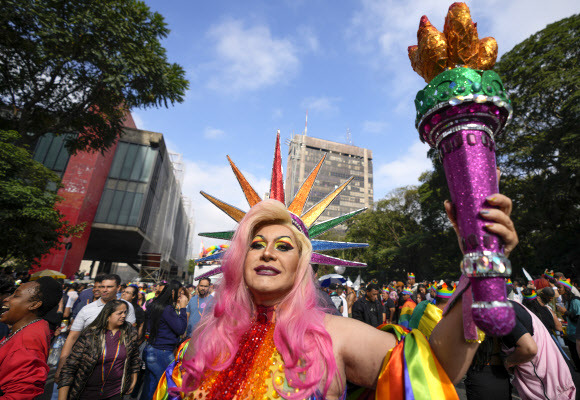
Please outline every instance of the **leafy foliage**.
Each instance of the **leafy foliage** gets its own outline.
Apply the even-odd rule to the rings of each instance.
[[[167,61],[165,51],[160,42],[169,32],[161,14],[152,12],[144,2],[133,0],[103,0],[98,2],[49,0],[3,0],[0,16],[0,101],[2,127],[26,133],[25,142],[32,143],[40,136],[49,132],[61,134],[84,132],[68,141],[69,150],[103,150],[109,147],[120,134],[125,111],[135,107],[167,106],[182,101],[188,86],[183,68]]]
[[[503,56],[497,67],[514,106],[514,118],[498,144],[499,164],[504,174],[505,192],[514,202],[513,218],[519,233],[520,243],[512,257],[516,264],[538,272],[548,267],[577,274],[580,237],[580,138],[580,46],[580,15],[575,15],[558,22],[551,24],[516,46]]]
[[[9,264],[29,267],[35,260],[59,244],[60,237],[64,235],[70,235],[78,230],[61,220],[62,215],[53,207],[58,200],[56,190],[60,183],[60,177],[31,158],[31,154],[25,149],[16,145],[20,139],[20,135],[13,131],[0,131],[0,238],[0,266]],[[55,190],[46,190],[52,186]]]
[[[514,206],[512,217],[521,242],[510,256],[516,276],[522,276],[521,267],[536,275],[548,268],[577,275],[580,253],[580,94],[580,15],[575,15],[550,25],[527,39],[505,54],[496,67],[514,104],[514,119],[497,142],[498,164],[503,172],[499,189],[513,200]],[[461,255],[455,234],[448,221],[443,206],[444,200],[450,198],[443,169],[435,151],[431,150],[429,156],[433,162],[433,169],[421,176],[421,186],[396,189],[376,204],[375,209],[354,217],[347,230],[347,240],[366,241],[371,245],[369,250],[360,252],[359,257],[370,266],[363,274],[365,281],[376,277],[381,282],[404,280],[406,272],[415,272],[420,279],[441,278],[458,278]]]

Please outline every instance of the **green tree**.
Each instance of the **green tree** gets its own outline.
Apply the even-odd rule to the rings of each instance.
[[[62,221],[62,215],[53,207],[58,200],[56,193],[60,180],[56,174],[31,158],[31,154],[25,149],[15,144],[20,140],[20,135],[14,131],[0,131],[0,238],[0,266],[11,265],[30,267],[37,259],[59,243],[59,238],[63,235],[70,235],[74,230],[66,223]],[[50,186],[55,190],[46,190]]]
[[[496,68],[502,79],[514,106],[514,119],[498,142],[498,159],[503,175],[505,193],[514,201],[513,217],[520,239],[520,244],[511,257],[514,264],[538,273],[548,267],[570,272],[578,268],[580,255],[580,142],[580,48],[580,15],[575,15],[555,23],[536,33],[503,55]]]
[[[60,134],[83,132],[67,141],[68,150],[102,150],[108,148],[122,132],[122,123],[126,111],[136,107],[166,106],[183,101],[188,86],[183,68],[167,61],[166,53],[160,42],[169,32],[161,15],[151,11],[144,2],[133,0],[102,0],[98,2],[51,0],[3,0],[0,11],[0,109],[1,127],[22,133],[24,142],[31,145],[41,136],[49,132]]]

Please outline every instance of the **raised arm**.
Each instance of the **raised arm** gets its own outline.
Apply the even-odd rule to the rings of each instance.
[[[459,298],[454,306],[435,327],[430,338],[430,343],[436,356],[453,383],[457,383],[465,374],[478,347],[478,343],[466,343],[463,333],[463,323],[462,302]],[[509,217],[512,210],[512,201],[507,197],[500,194],[495,194],[487,197],[487,203],[498,208],[484,208],[480,215],[489,222],[486,226],[487,230],[500,236],[504,243],[506,256],[514,249],[518,242],[518,238],[513,223]],[[458,233],[453,206],[450,202],[446,200],[445,208],[451,222]]]

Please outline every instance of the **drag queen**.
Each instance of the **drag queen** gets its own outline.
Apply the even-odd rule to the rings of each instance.
[[[299,218],[309,190],[299,191],[291,205],[285,207],[279,156],[279,141],[278,137],[270,198],[261,201],[232,162],[232,166],[252,208],[246,213],[204,193],[207,198],[240,223],[235,233],[219,232],[210,237],[231,238],[232,242],[223,259],[221,269],[223,279],[216,292],[216,302],[212,313],[206,313],[192,335],[188,350],[174,368],[170,366],[161,381],[154,399],[178,398],[199,399],[346,399],[346,381],[377,390],[377,398],[453,399],[457,397],[452,382],[459,380],[470,364],[478,344],[465,342],[460,299],[433,332],[430,345],[420,332],[391,327],[377,329],[356,320],[326,314],[317,301],[316,281],[310,263],[326,263],[337,265],[350,262],[314,253],[313,249],[332,249],[332,243],[310,239],[324,224],[333,225],[327,221],[312,225],[325,206],[313,217],[311,213],[315,206]],[[517,237],[510,219],[511,201],[498,194],[493,205],[500,207],[485,215],[510,250],[516,245]],[[311,185],[324,158],[305,183]],[[337,243],[335,248],[349,243]]]

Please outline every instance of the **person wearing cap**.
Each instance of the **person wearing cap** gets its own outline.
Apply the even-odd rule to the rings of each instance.
[[[580,319],[580,298],[573,295],[570,279],[564,280],[562,279],[557,281],[558,291],[562,298],[563,306],[558,305],[556,306],[558,310],[567,321],[567,331],[564,337],[564,343],[568,346],[572,359],[577,370],[580,370],[580,360],[576,344],[576,328]]]
[[[416,291],[418,286],[418,285],[416,282],[416,278],[413,272],[409,272],[407,275],[407,284],[406,286],[410,288],[412,292]]]
[[[403,326],[407,329],[409,326],[409,322],[414,309],[416,307],[416,303],[411,298],[412,291],[410,287],[405,287],[401,293],[401,296],[403,304],[400,311],[398,322],[398,324]]]

